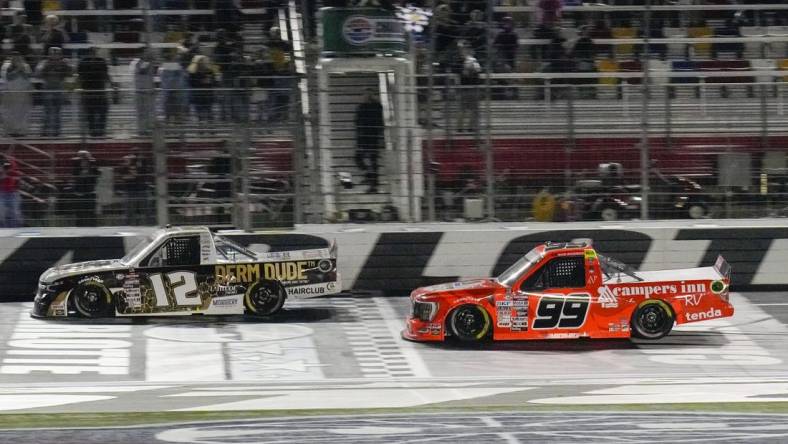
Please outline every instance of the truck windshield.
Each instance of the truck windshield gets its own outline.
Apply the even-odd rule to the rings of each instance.
[[[531,268],[543,258],[542,254],[535,249],[533,249],[497,277],[499,283],[506,286],[510,286],[524,273]]]

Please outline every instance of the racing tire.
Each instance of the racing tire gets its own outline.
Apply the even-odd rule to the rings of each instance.
[[[461,342],[468,343],[480,342],[486,339],[490,335],[492,323],[490,316],[483,307],[476,305],[463,305],[453,310],[448,317],[448,327],[453,338]]]
[[[95,281],[88,281],[79,284],[72,289],[69,297],[73,304],[73,308],[81,315],[88,318],[95,318],[108,317],[114,315],[114,310],[112,294],[102,283]]]
[[[637,307],[633,314],[631,321],[631,332],[633,337],[651,340],[657,340],[667,335],[673,328],[675,318],[672,310],[668,304],[660,300],[646,300]]]
[[[707,212],[706,206],[700,203],[690,203],[687,209],[687,216],[691,219],[700,219],[706,216]]]
[[[279,281],[262,280],[252,284],[246,292],[244,300],[246,307],[250,314],[258,316],[269,316],[273,315],[282,309],[287,295],[285,290]]]
[[[619,219],[619,213],[617,209],[610,207],[605,207],[600,210],[599,214],[599,218],[603,221],[615,221]]]

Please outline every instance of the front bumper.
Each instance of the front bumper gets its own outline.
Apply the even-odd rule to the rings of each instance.
[[[439,342],[445,340],[445,331],[442,324],[437,322],[423,321],[410,315],[406,320],[406,325],[401,334],[404,339],[412,341],[423,342]]]

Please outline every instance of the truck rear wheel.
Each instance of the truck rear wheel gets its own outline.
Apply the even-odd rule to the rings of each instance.
[[[639,338],[653,340],[659,339],[665,336],[672,330],[674,323],[674,315],[669,305],[663,301],[654,299],[645,301],[639,305],[633,314],[631,321],[632,336]]]
[[[284,304],[287,295],[285,290],[281,283],[277,281],[262,280],[251,285],[246,292],[244,300],[247,310],[252,314],[260,316],[270,316],[278,312]]]

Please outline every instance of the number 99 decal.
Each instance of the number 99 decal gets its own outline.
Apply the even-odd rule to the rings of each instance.
[[[561,295],[546,295],[541,297],[537,304],[536,315],[532,325],[532,329],[552,329],[556,328],[567,329],[575,329],[581,327],[585,322],[590,304],[590,295],[586,293],[574,293],[565,296]]]

